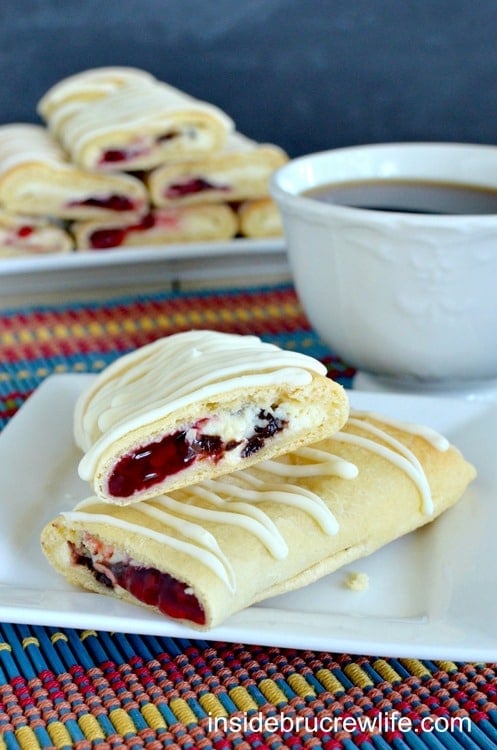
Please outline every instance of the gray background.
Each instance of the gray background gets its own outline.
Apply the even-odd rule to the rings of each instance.
[[[37,121],[36,103],[47,88],[65,76],[89,67],[118,64],[138,66],[191,93],[220,105],[235,119],[239,130],[258,140],[277,142],[293,155],[349,144],[398,140],[445,140],[495,143],[497,136],[497,0],[251,0],[66,0],[3,0],[0,9],[0,122]]]

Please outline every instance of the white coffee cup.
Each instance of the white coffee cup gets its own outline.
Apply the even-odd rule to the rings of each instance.
[[[407,181],[455,184],[497,191],[497,146],[441,143],[397,143],[368,145],[331,150],[294,159],[274,173],[270,190],[281,211],[289,258],[296,290],[313,327],[332,350],[350,365],[395,387],[431,390],[490,386],[497,377],[497,214],[462,213],[437,215],[333,205],[306,194],[322,187],[360,181]]]

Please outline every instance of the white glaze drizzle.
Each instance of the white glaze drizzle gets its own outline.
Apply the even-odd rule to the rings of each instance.
[[[439,451],[444,452],[448,450],[450,446],[450,442],[442,435],[430,427],[420,424],[409,422],[404,422],[397,419],[370,411],[351,410],[350,415],[357,419],[365,419],[369,418],[391,426],[405,432],[421,437]]]
[[[401,421],[371,412],[363,412],[351,410],[347,425],[355,426],[373,435],[387,445],[372,439],[342,431],[334,436],[334,440],[358,445],[380,455],[404,471],[415,482],[421,495],[423,511],[428,515],[433,514],[434,508],[431,490],[425,473],[422,466],[416,456],[401,442],[379,427],[368,422],[368,418],[386,424],[422,438],[440,452],[445,452],[451,445],[446,438],[427,426]]]
[[[54,85],[44,94],[37,107],[39,114],[46,119],[50,119],[51,114],[58,108],[69,101],[74,101],[81,106],[85,107],[88,103],[107,96],[116,90],[132,81],[143,82],[155,81],[154,76],[146,71],[132,67],[120,66],[108,66],[106,67],[89,69],[65,78]]]
[[[62,101],[52,112],[49,119],[50,127],[71,154],[74,160],[88,167],[98,167],[98,154],[117,143],[130,142],[149,149],[156,147],[155,136],[161,134],[169,128],[179,130],[183,124],[196,130],[195,144],[202,147],[202,152],[220,145],[234,127],[232,119],[221,109],[210,103],[195,99],[160,81],[131,81],[84,106],[76,100]],[[93,148],[95,152],[88,164],[85,153],[88,148]]]
[[[241,478],[247,480],[248,487],[244,488],[222,480],[207,480],[200,485],[202,493],[205,488],[214,492],[225,494],[227,500],[223,501],[231,506],[231,498],[235,497],[244,500],[251,504],[267,502],[273,502],[299,508],[312,517],[325,533],[332,535],[338,532],[338,525],[333,515],[322,499],[316,494],[302,487],[285,483],[271,485],[261,479],[256,488],[250,487],[250,480],[251,474],[247,469],[247,477]],[[196,494],[199,488],[189,488]],[[241,506],[245,507],[247,503],[242,503]]]
[[[309,459],[309,463],[290,464],[279,460],[269,460],[258,463],[258,468],[271,472],[278,475],[286,476],[295,478],[300,477],[324,475],[331,475],[340,477],[346,479],[354,479],[358,474],[358,468],[353,464],[340,457],[322,450],[310,447],[303,447],[294,451],[294,455],[302,458]]]
[[[205,482],[189,489],[190,498],[207,501],[213,508],[205,508],[188,501],[175,501],[177,510],[185,514],[201,519],[238,526],[257,537],[275,559],[284,559],[288,553],[288,547],[277,527],[265,512],[255,506],[256,494],[248,498],[249,502],[238,502],[233,498],[237,497],[236,487],[229,487],[234,491],[223,498],[224,488],[215,484],[213,490],[209,488],[208,483]],[[162,496],[160,500],[169,506],[171,500],[171,496]]]
[[[175,493],[139,503],[133,507],[143,513],[158,520],[178,532],[185,540],[151,530],[144,524],[130,523],[111,515],[86,513],[81,510],[98,500],[94,498],[80,503],[74,511],[62,514],[67,518],[83,522],[102,522],[147,536],[191,556],[212,570],[232,592],[236,587],[234,574],[229,561],[220,548],[214,536],[195,521],[207,521],[238,526],[257,537],[273,557],[280,560],[288,554],[288,547],[280,531],[268,515],[256,505],[268,501],[298,508],[312,517],[325,534],[337,534],[338,524],[330,509],[318,495],[303,487],[278,480],[281,475],[288,479],[308,476],[327,475],[348,479],[354,479],[358,473],[357,467],[344,459],[315,447],[305,447],[294,451],[293,456],[304,459],[304,463],[288,463],[288,457],[262,462],[256,466],[217,480],[209,480]],[[422,499],[423,511],[428,514],[433,513],[433,503],[427,478],[418,459],[404,444],[376,425],[368,422],[368,418],[394,426],[402,430],[422,437],[440,451],[446,450],[449,444],[444,437],[424,426],[386,418],[376,414],[352,411],[347,425],[369,433],[371,437],[343,431],[332,436],[334,441],[353,444],[380,455],[405,472],[417,486]],[[268,480],[268,474],[276,478],[274,482]]]

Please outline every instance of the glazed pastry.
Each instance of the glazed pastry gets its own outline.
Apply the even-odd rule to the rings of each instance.
[[[251,238],[278,237],[283,234],[283,229],[281,215],[276,203],[271,198],[267,197],[254,200],[245,201],[237,208],[239,223],[239,231],[240,235]]]
[[[104,216],[119,216],[121,220],[135,219],[145,211],[148,205],[146,188],[140,180],[130,175],[118,174],[108,175],[92,173],[78,168],[69,163],[63,150],[43,126],[25,123],[0,126],[0,206],[11,213],[25,213],[41,216],[49,216],[67,220]]]
[[[176,243],[213,241],[214,240],[227,241],[234,237],[238,229],[238,222],[236,214],[228,205],[218,204],[153,209],[135,223],[127,224],[115,219],[74,222],[71,227],[77,249],[104,249],[122,246],[152,246]]]
[[[461,497],[476,471],[442,436],[416,425],[405,425],[374,415],[353,413],[345,428],[334,437],[230,475],[122,508],[104,503],[93,497],[79,504],[73,511],[61,514],[42,531],[42,547],[50,563],[73,584],[131,602],[146,605],[174,619],[204,629],[221,624],[230,615],[258,601],[302,587],[435,519]]]
[[[119,88],[133,82],[148,82],[156,80],[154,76],[146,71],[134,67],[118,66],[109,66],[85,70],[60,80],[47,91],[38,103],[37,110],[38,114],[45,120],[49,119],[58,108],[66,105],[81,106],[105,97]]]
[[[57,106],[47,120],[48,127],[70,155],[73,162],[83,169],[106,171],[134,171],[151,169],[168,160],[201,155],[222,148],[229,133],[233,128],[233,122],[224,112],[214,105],[195,99],[164,83],[157,81],[133,81],[116,89],[107,95],[82,106],[73,101]]]
[[[198,203],[227,202],[239,201],[267,196],[269,180],[274,171],[289,159],[279,147],[269,144],[257,144],[238,133],[234,133],[230,136],[224,149],[220,152],[195,159],[162,165],[149,173],[146,179],[152,203],[157,206],[182,205]]]
[[[74,420],[75,443],[86,453],[78,466],[81,478],[90,482],[96,495],[109,502],[126,504],[239,469],[313,441],[340,429],[347,417],[348,403],[344,389],[326,376],[326,367],[313,358],[293,351],[285,351],[254,336],[245,336],[205,330],[194,330],[167,336],[121,357],[104,370],[77,402]]]
[[[71,252],[73,245],[72,238],[62,227],[46,219],[30,216],[14,214],[10,214],[0,209],[0,258],[17,257],[28,255],[60,254]]]

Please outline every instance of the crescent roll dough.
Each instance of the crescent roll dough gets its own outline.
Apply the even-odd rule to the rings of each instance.
[[[25,255],[60,254],[70,252],[73,247],[72,238],[63,228],[54,223],[42,218],[18,214],[10,214],[0,209],[0,257],[19,257]]]
[[[180,206],[151,210],[139,220],[131,223],[124,223],[118,219],[94,220],[75,222],[71,225],[71,232],[74,236],[77,249],[101,249],[120,246],[151,246],[175,243],[212,241],[217,240],[226,241],[232,239],[238,230],[238,221],[236,213],[227,205],[223,204]]]
[[[148,203],[147,191],[142,182],[134,176],[122,174],[105,175],[92,173],[70,164],[64,152],[60,146],[43,126],[26,123],[17,123],[0,126],[0,206],[11,212],[54,217],[65,220],[118,215],[121,221],[135,219],[146,210]]]
[[[219,202],[231,202],[263,197],[269,195],[269,180],[274,171],[285,163],[288,159],[283,150],[273,144],[258,144],[238,133],[232,133],[222,151],[202,157],[163,165],[150,172],[146,179],[152,202],[157,206],[182,205]]]
[[[149,607],[178,620],[202,628],[214,627],[233,613],[263,599],[301,587],[433,520],[461,497],[476,471],[454,447],[428,429],[392,422],[377,415],[353,413],[343,430],[330,438],[251,468],[127,507],[108,505],[92,497],[47,525],[42,533],[42,547],[50,563],[73,584]]]
[[[234,126],[232,120],[220,109],[212,104],[198,100],[165,83],[155,80],[134,80],[116,88],[106,95],[83,104],[75,97],[58,105],[47,116],[48,127],[70,155],[73,162],[83,169],[106,171],[133,171],[151,169],[168,160],[203,154],[220,149]]]
[[[339,429],[348,417],[348,402],[344,389],[326,376],[326,367],[313,358],[296,352],[283,350],[254,336],[244,336],[204,330],[194,330],[168,336],[121,357],[102,372],[77,402],[74,419],[75,441],[85,453],[79,465],[80,476],[91,483],[96,494],[104,500],[117,503],[135,502],[179,487],[236,470],[318,439]]]

